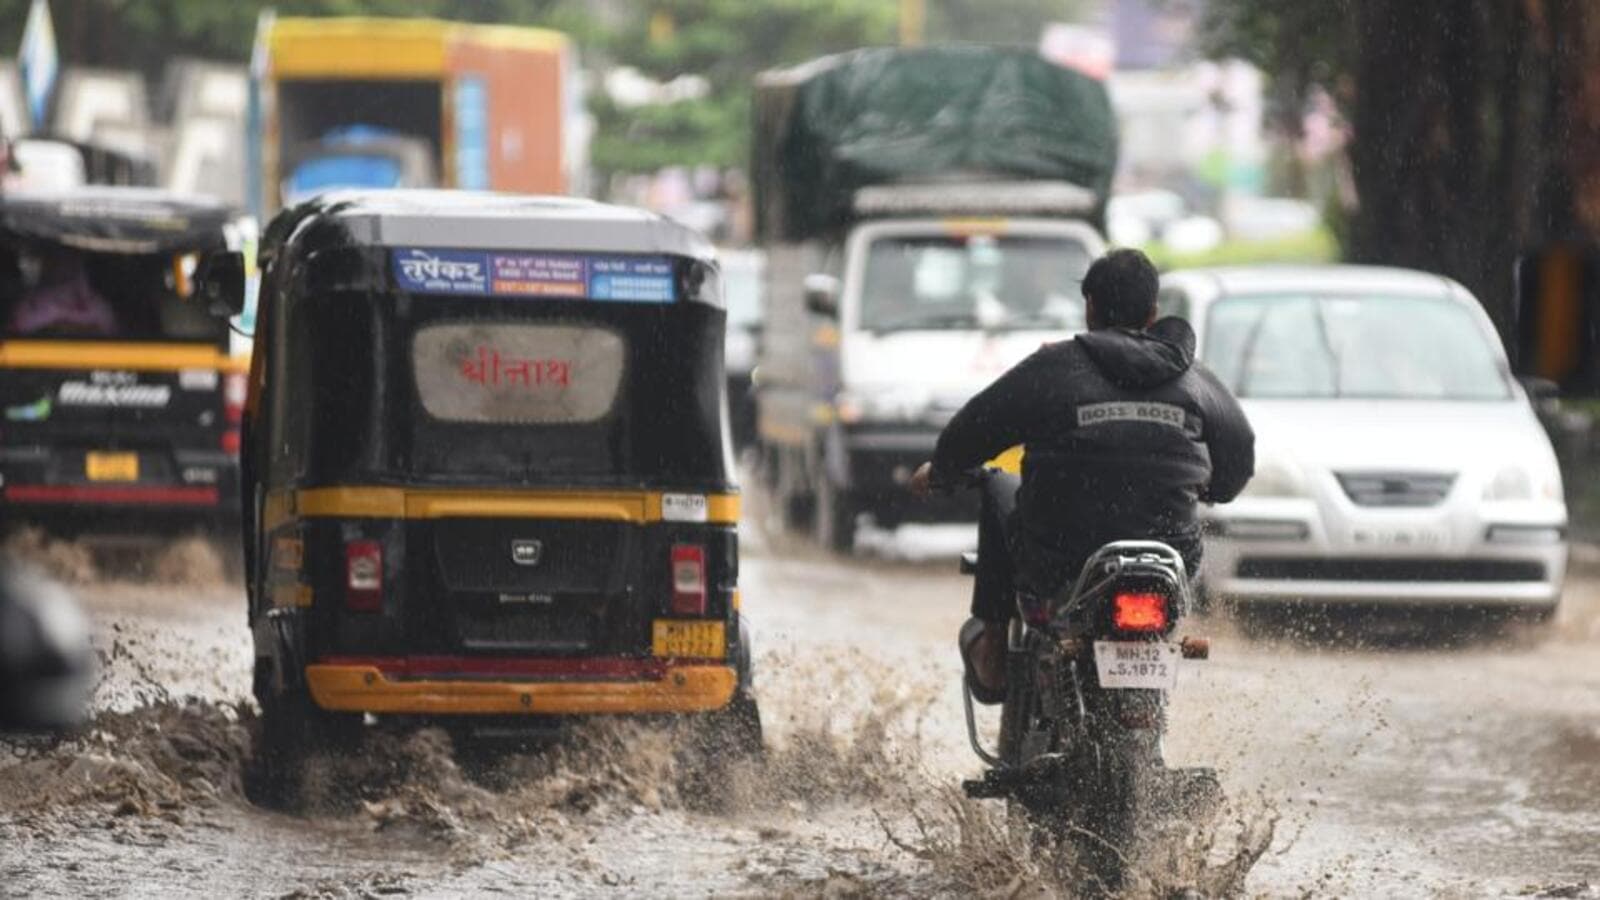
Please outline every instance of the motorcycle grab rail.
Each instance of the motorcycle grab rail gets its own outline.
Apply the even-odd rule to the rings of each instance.
[[[1178,592],[1182,607],[1186,612],[1192,605],[1192,590],[1183,558],[1177,550],[1164,542],[1151,540],[1124,540],[1107,543],[1094,552],[1082,567],[1070,590],[1057,605],[1070,610],[1086,598],[1098,593],[1131,570],[1172,581]]]

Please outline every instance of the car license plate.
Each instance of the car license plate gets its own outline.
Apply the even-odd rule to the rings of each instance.
[[[675,620],[655,620],[653,624],[652,654],[657,657],[672,658],[720,659],[726,656],[724,623],[719,621]]]
[[[136,481],[139,477],[139,456],[135,453],[90,452],[86,455],[85,473],[90,481]]]
[[[1095,641],[1094,652],[1099,682],[1103,689],[1145,689],[1172,690],[1176,684],[1178,661],[1182,653],[1178,644],[1163,642],[1147,642]]]
[[[1393,549],[1438,550],[1447,546],[1449,535],[1445,529],[1431,526],[1389,526],[1358,526],[1351,529],[1351,543],[1358,547],[1369,547]]]

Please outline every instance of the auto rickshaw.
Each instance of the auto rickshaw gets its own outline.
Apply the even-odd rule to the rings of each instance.
[[[264,763],[274,784],[292,780],[307,751],[359,735],[363,719],[428,719],[465,732],[542,727],[572,717],[624,714],[695,714],[736,748],[760,748],[760,728],[737,582],[739,497],[730,458],[722,353],[725,317],[712,247],[690,229],[641,211],[575,199],[445,191],[396,190],[324,194],[278,215],[260,242],[261,287],[243,435],[244,535]],[[204,289],[225,314],[237,307],[242,259],[223,254],[204,261]]]
[[[240,220],[231,209],[216,200],[135,187],[92,186],[59,191],[14,191],[0,195],[0,511],[0,525],[36,525],[67,534],[88,533],[138,539],[189,530],[228,531],[239,521],[237,455],[247,360],[231,352],[229,324],[211,316],[194,289],[192,274],[201,255],[240,246]]]

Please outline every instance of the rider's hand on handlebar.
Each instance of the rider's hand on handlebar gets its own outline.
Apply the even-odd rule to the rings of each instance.
[[[912,494],[921,497],[928,496],[932,490],[932,465],[931,461],[922,464],[911,476],[908,483],[908,488]]]

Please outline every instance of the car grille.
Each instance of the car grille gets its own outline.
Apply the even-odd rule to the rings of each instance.
[[[1354,558],[1246,557],[1238,563],[1236,573],[1239,578],[1274,580],[1408,582],[1520,582],[1543,581],[1546,567],[1537,561],[1437,558]]]
[[[1395,473],[1367,472],[1363,473],[1337,473],[1336,477],[1349,498],[1358,505],[1372,507],[1428,507],[1441,503],[1448,494],[1456,477],[1452,474],[1426,473]]]

